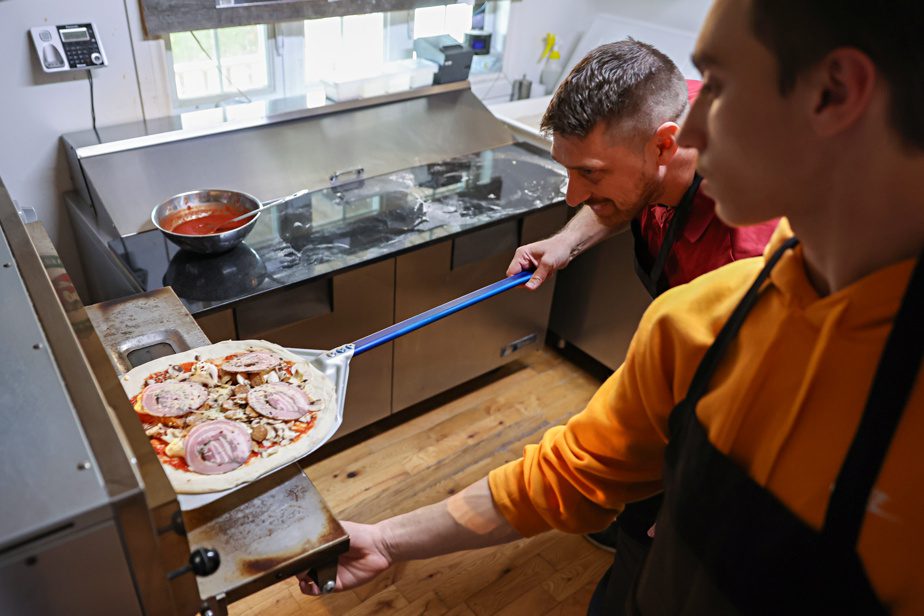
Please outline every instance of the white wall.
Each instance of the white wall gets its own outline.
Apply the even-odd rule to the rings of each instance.
[[[34,208],[62,256],[75,282],[82,283],[81,273],[61,196],[71,185],[67,163],[59,140],[60,134],[91,128],[91,116],[89,86],[85,71],[45,74],[40,67],[29,33],[31,27],[48,24],[94,22],[111,65],[94,72],[97,125],[102,126],[142,119],[141,104],[123,0],[0,0],[0,56],[7,60],[0,64],[2,94],[0,101],[0,174],[12,197],[22,207]]]
[[[617,15],[653,23],[658,25],[696,33],[701,25],[706,12],[711,4],[711,0],[592,0],[595,12]]]
[[[559,50],[566,64],[584,34],[598,21],[598,15],[607,15],[650,23],[659,27],[680,31],[687,35],[678,46],[685,49],[700,27],[711,0],[524,0],[512,3],[504,69],[505,76],[510,80],[525,76],[533,82],[532,97],[544,95],[544,88],[538,84],[541,67],[537,60],[544,47],[544,37],[548,31],[557,36]],[[495,103],[509,95],[511,85],[489,82],[473,87],[481,97],[490,86],[490,100]],[[617,39],[623,37],[625,28],[617,27]],[[664,39],[649,41],[656,44],[663,43]],[[642,33],[638,38],[649,39]],[[643,27],[640,32],[647,33]]]
[[[558,47],[564,61],[568,58],[583,33],[589,26],[596,8],[594,0],[523,0],[512,3],[504,62],[504,72],[509,79],[517,79],[524,75],[533,82],[533,96],[542,95],[542,88],[539,84],[539,74],[542,67],[538,61],[544,47],[546,33],[550,32],[556,34]]]

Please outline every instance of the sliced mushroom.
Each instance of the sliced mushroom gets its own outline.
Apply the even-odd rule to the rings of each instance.
[[[206,415],[199,413],[192,413],[185,418],[185,426],[191,427],[208,420],[208,418]]]
[[[193,368],[193,373],[189,380],[194,382],[198,382],[211,387],[216,386],[219,382],[219,375],[217,366],[209,362],[197,362]]]
[[[263,425],[257,425],[252,428],[251,434],[252,440],[256,442],[260,442],[264,441],[267,437],[268,433],[267,427]]]

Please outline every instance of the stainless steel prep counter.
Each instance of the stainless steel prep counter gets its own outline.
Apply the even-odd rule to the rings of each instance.
[[[92,146],[86,133],[65,138],[79,191],[69,196],[69,207],[95,302],[171,286],[211,340],[259,338],[299,348],[330,348],[359,338],[409,315],[500,279],[517,245],[550,235],[564,223],[563,172],[543,151],[524,144],[510,144],[511,137],[464,85],[454,84],[419,99],[372,102],[359,109],[338,110],[331,116],[296,118],[209,135],[142,135]],[[356,359],[351,365],[351,386],[346,405],[342,435],[532,351],[545,339],[553,285],[547,284],[537,294],[519,290]],[[202,149],[207,141],[227,166],[202,161],[202,178],[224,178],[225,185],[268,198],[303,188],[316,189],[299,200],[263,213],[245,242],[227,254],[207,257],[179,250],[156,231],[148,230],[139,210],[152,208],[157,177],[181,192],[173,174],[196,178],[195,170],[178,169],[174,158]],[[366,169],[366,176],[342,184],[333,164]],[[241,160],[258,161],[259,169],[247,174]],[[299,148],[297,135],[315,140]],[[131,179],[137,179],[137,194],[127,189]],[[121,168],[128,177],[112,177]],[[368,178],[369,169],[381,172]]]

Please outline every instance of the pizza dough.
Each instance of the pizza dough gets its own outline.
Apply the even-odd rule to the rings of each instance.
[[[273,343],[255,340],[223,342],[157,359],[135,368],[122,377],[121,381],[136,410],[176,492],[182,494],[197,494],[227,490],[248,482],[305,456],[327,441],[339,425],[337,398],[333,383],[303,358]],[[169,370],[164,384],[148,382],[152,375]],[[244,433],[253,452],[243,457]],[[168,458],[183,456],[183,464]],[[308,431],[294,432],[310,423]],[[191,439],[194,451],[186,451]]]

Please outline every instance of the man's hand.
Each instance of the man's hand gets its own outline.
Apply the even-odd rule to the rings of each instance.
[[[532,290],[537,289],[552,273],[565,267],[578,255],[607,238],[628,228],[631,218],[605,222],[599,219],[590,207],[582,207],[558,233],[550,238],[519,247],[507,270],[507,275],[512,276],[524,270],[534,268],[535,272],[525,286]]]
[[[558,234],[550,238],[519,247],[516,251],[506,273],[508,277],[527,269],[535,269],[534,273],[525,286],[532,290],[537,289],[552,273],[567,266],[573,257],[571,244],[564,235]]]
[[[340,555],[335,590],[348,590],[368,582],[397,562],[432,557],[463,550],[476,549],[513,541],[522,537],[496,509],[486,477],[443,501],[370,525],[342,522],[343,529],[350,535],[350,548],[346,554]],[[316,596],[321,592],[305,573],[298,576],[302,593]]]
[[[338,566],[335,591],[348,590],[369,582],[392,565],[393,561],[389,554],[382,535],[381,525],[367,525],[344,521],[341,524],[350,537],[350,547],[347,553],[340,556]],[[321,593],[316,584],[309,578],[307,573],[297,575],[301,592],[307,595],[317,596]]]

